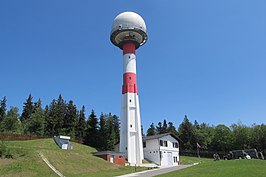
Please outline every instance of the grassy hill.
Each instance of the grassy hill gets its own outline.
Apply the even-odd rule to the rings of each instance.
[[[134,173],[134,167],[121,167],[110,163],[102,159],[96,157],[91,154],[92,152],[96,152],[96,149],[77,143],[73,143],[73,150],[69,151],[59,149],[57,145],[55,144],[53,139],[40,139],[42,140],[18,141],[6,141],[5,144],[11,151],[14,155],[14,159],[0,159],[0,176],[18,176],[22,177],[43,176],[43,177],[47,176],[52,177],[57,175],[44,163],[39,155],[40,152],[49,160],[52,165],[64,175],[68,177],[75,176],[80,176],[78,177],[87,176],[102,176],[106,177],[129,173]],[[142,167],[137,170],[144,170]]]
[[[171,172],[167,174],[161,175],[159,176],[166,177],[189,177],[193,176],[202,177],[230,177],[265,177],[266,175],[266,160],[258,160],[254,159],[250,160],[228,160],[226,161],[222,160],[218,161],[214,161],[211,159],[188,157],[181,156],[181,163],[185,164],[189,164],[193,163],[200,162],[200,164],[189,168],[178,171]]]

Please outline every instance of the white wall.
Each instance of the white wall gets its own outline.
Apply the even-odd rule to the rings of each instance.
[[[163,146],[160,146],[160,150],[162,153],[161,166],[176,165],[178,165],[179,157],[179,148],[174,148],[173,146],[173,142],[177,142],[178,144],[178,141],[170,135],[166,135],[168,136],[165,136],[159,139],[160,140],[167,141],[167,145],[168,145],[167,147]],[[174,157],[177,158],[177,161],[174,160]],[[173,162],[169,163],[169,161],[170,160]],[[169,159],[170,158],[172,159]]]
[[[147,147],[143,148],[144,154],[144,158],[157,164],[158,165],[160,165],[160,161],[159,146],[158,139],[154,139],[150,140],[147,140],[146,142],[146,146]]]

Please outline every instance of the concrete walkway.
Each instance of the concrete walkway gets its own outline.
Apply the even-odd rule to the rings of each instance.
[[[163,174],[174,171],[182,169],[193,166],[194,165],[178,165],[180,166],[163,167],[156,169],[144,171],[130,174],[123,175],[121,176],[117,176],[120,177],[150,177]]]

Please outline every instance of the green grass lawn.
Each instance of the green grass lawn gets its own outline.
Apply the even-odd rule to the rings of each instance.
[[[190,157],[183,157],[185,156],[181,157],[181,163],[182,165],[182,161],[192,163],[196,162],[200,162],[200,164],[198,165],[177,171],[172,172],[159,176],[166,177],[189,177],[193,176],[200,177],[266,177],[266,160],[254,160],[256,159],[250,160],[231,160],[223,161],[225,160],[215,161],[211,160],[213,159],[209,159],[199,158],[201,159]]]
[[[106,177],[136,172],[135,171],[134,167],[123,167],[115,165],[92,155],[91,152],[96,152],[96,149],[76,143],[72,143],[73,145],[73,150],[69,151],[59,149],[52,139],[43,139],[41,140],[19,141],[6,141],[5,143],[14,155],[14,159],[0,159],[0,176],[18,176],[22,177],[43,176],[43,177],[48,176],[50,177],[57,176],[42,160],[39,155],[39,151],[49,160],[52,165],[64,175],[68,177],[83,176],[102,176]],[[144,168],[137,168],[138,172],[146,169]]]

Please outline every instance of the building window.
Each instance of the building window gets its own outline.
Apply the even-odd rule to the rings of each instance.
[[[146,142],[143,142],[143,148],[146,148]]]
[[[173,142],[173,148],[178,148],[178,143],[177,142]]]
[[[166,141],[160,140],[160,146],[168,147],[168,142]]]
[[[168,147],[167,141],[164,141],[164,146],[167,147]]]
[[[163,140],[160,140],[160,146],[163,146]]]

